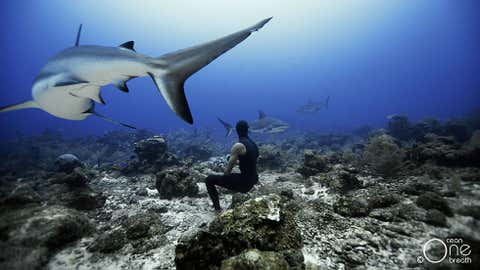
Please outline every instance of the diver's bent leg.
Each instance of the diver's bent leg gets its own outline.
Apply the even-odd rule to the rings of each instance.
[[[216,210],[221,210],[219,200],[219,196],[217,190],[215,186],[219,186],[233,191],[245,193],[251,190],[253,186],[252,182],[245,176],[241,174],[235,173],[224,175],[209,175],[205,180],[207,190],[212,201],[213,205]]]
[[[221,210],[218,193],[216,188],[215,186],[218,182],[218,181],[221,176],[213,175],[209,175],[205,180],[207,191],[212,201],[214,207],[217,211]]]
[[[251,178],[247,176],[239,173],[230,173],[232,174],[224,175],[223,178],[218,182],[221,182],[215,185],[217,185],[228,189],[232,191],[244,193],[246,193],[251,190],[254,184],[254,181],[250,179]]]

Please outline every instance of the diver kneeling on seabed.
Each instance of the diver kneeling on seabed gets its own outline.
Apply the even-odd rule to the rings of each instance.
[[[226,167],[224,171],[224,175],[209,175],[205,180],[207,190],[216,211],[221,211],[218,192],[215,186],[219,186],[233,191],[245,193],[250,191],[257,182],[258,184],[258,176],[256,168],[256,165],[259,154],[257,145],[249,138],[248,133],[249,126],[246,121],[240,120],[236,125],[236,131],[238,135],[238,142],[233,145],[231,149],[231,153]],[[240,173],[231,173],[232,170],[237,163],[239,160],[239,165]]]

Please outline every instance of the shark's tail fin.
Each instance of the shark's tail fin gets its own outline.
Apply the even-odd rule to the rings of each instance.
[[[154,70],[148,74],[150,75],[169,106],[176,114],[188,123],[192,124],[193,120],[189,106],[184,93],[184,83],[186,79],[221,55],[235,46],[244,40],[253,32],[259,30],[272,18],[268,18],[258,23],[253,26],[232,34],[219,39],[196,46],[184,49],[155,58],[151,59],[151,64]]]
[[[217,117],[218,121],[223,125],[226,130],[226,136],[224,137],[228,137],[231,134],[233,129],[232,125],[231,125],[228,123]]]
[[[329,106],[329,102],[330,96],[327,96],[325,103],[325,107],[328,108]]]
[[[30,108],[39,108],[39,106],[35,101],[31,100],[29,101],[27,101],[10,105],[4,106],[5,107],[0,107],[0,112],[5,112],[10,111],[23,109]]]

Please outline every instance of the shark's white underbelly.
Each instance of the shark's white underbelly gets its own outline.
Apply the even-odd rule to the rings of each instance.
[[[84,96],[78,95],[78,90],[84,87],[95,87],[99,88],[105,85],[119,81],[127,80],[132,77],[142,76],[146,75],[146,65],[138,62],[118,61],[82,61],[78,59],[68,59],[57,63],[57,65],[53,70],[63,67],[64,73],[57,72],[57,74],[48,77],[34,84],[32,91],[33,98],[43,110],[55,116],[66,119],[73,120],[84,120],[90,113],[84,113],[93,106],[94,102],[93,100]],[[63,81],[70,76],[81,81],[89,82],[86,84],[82,83],[57,87],[53,86],[59,81]],[[47,69],[44,73],[50,73]]]
[[[52,87],[38,92],[33,96],[36,103],[45,111],[55,116],[66,119],[73,120],[83,120],[90,114],[84,113],[88,110],[93,106],[93,102],[91,99],[79,97],[72,96],[67,88],[68,87]]]

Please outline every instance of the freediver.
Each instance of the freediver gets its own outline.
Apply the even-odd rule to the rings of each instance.
[[[236,130],[239,140],[232,147],[228,163],[224,171],[224,175],[209,175],[205,180],[208,193],[213,203],[213,206],[217,212],[221,211],[218,192],[215,186],[219,186],[233,191],[245,193],[249,192],[258,181],[258,176],[256,168],[257,160],[259,153],[257,145],[249,138],[248,133],[249,126],[246,121],[240,120],[236,125]],[[237,163],[237,159],[239,162],[240,173],[230,173]]]

